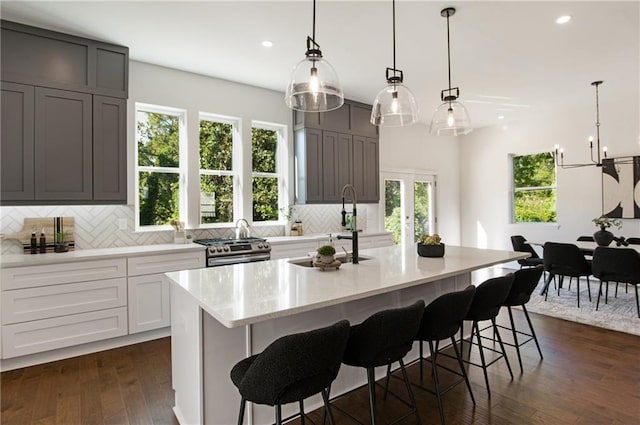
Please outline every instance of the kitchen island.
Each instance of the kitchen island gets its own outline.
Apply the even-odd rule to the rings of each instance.
[[[172,360],[175,403],[174,411],[181,425],[202,423],[218,425],[236,423],[240,394],[230,381],[229,372],[237,361],[259,352],[280,336],[328,325],[342,319],[349,319],[353,325],[382,309],[407,305],[420,298],[427,303],[444,293],[462,289],[471,283],[471,271],[527,257],[525,253],[447,246],[445,258],[424,258],[417,256],[415,246],[408,248],[394,246],[363,250],[360,264],[343,264],[337,271],[325,271],[293,264],[287,259],[167,273],[171,286]],[[342,393],[366,383],[366,374],[360,369],[343,366],[332,388],[332,396]],[[248,404],[246,417],[249,424],[273,423],[273,408]],[[309,410],[320,405],[320,397],[308,399]],[[297,406],[293,403],[284,409],[285,416],[296,411]],[[417,358],[417,350],[413,349],[408,360]]]

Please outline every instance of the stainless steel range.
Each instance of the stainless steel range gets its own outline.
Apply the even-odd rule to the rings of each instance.
[[[212,267],[233,264],[270,260],[270,254],[271,248],[269,244],[265,239],[251,237],[249,238],[229,238],[197,239],[192,242],[206,246],[206,267]]]

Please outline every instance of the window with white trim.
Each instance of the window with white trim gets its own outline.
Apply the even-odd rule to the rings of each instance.
[[[544,152],[535,154],[521,155],[512,155],[512,219],[513,223],[536,222],[553,223],[557,222],[556,213],[556,169],[553,153],[549,152]]]
[[[253,122],[252,127],[252,212],[253,222],[276,222],[279,217],[279,210],[284,204],[282,200],[284,195],[283,184],[283,155],[282,151],[284,127],[265,123]]]
[[[201,114],[199,125],[200,203],[200,225],[211,224],[232,223],[234,218],[234,200],[237,196],[235,192],[237,175],[233,165],[233,148],[238,128],[238,121],[217,116]]]
[[[185,197],[184,191],[185,171],[181,155],[186,146],[186,111],[172,108],[136,103],[136,186],[138,194],[135,206],[136,212],[136,227],[152,230],[160,228],[169,228],[171,220],[180,221],[185,221],[184,207]]]

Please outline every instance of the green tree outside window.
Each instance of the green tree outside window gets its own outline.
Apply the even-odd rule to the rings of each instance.
[[[555,160],[552,153],[540,153],[528,155],[513,156],[513,206],[514,222],[556,222],[556,179]]]

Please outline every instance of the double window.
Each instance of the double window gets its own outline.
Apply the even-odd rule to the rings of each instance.
[[[512,219],[513,223],[536,222],[554,223],[557,221],[556,214],[556,172],[554,154],[550,152],[545,152],[527,155],[512,155]]]
[[[240,119],[200,113],[198,127],[198,149],[189,149],[186,126],[186,111],[143,104],[136,104],[136,185],[138,192],[136,207],[136,227],[144,230],[167,229],[172,220],[185,222],[188,227],[214,227],[233,224],[237,219],[246,216],[252,218],[254,224],[258,222],[272,223],[278,221],[280,211],[286,204],[286,186],[284,182],[286,171],[285,126],[254,121],[251,130],[251,144],[242,143]],[[187,156],[198,154],[198,170],[189,170],[188,164],[196,164],[194,160],[189,161]],[[251,193],[241,189],[248,186],[251,178]],[[243,164],[251,164],[251,170],[243,170]],[[197,191],[191,182],[197,179]],[[251,161],[242,158],[251,154]]]

